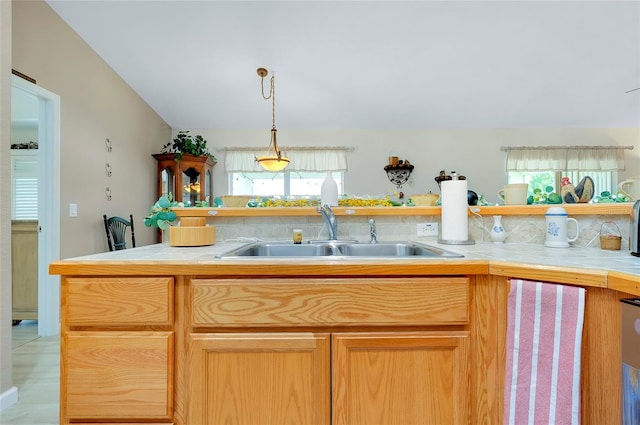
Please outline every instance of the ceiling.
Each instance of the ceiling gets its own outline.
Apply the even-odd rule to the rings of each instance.
[[[640,1],[254,1],[46,1],[172,128],[258,128],[271,126],[271,104],[261,98],[257,67],[265,67],[276,74],[276,122],[280,128],[521,128],[548,127],[640,127],[640,90],[624,93],[640,86]]]

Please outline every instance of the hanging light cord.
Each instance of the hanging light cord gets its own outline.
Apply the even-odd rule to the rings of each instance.
[[[259,69],[258,72],[261,78],[261,91],[262,97],[266,100],[271,99],[272,103],[272,120],[271,139],[269,147],[267,149],[267,154],[270,147],[273,145],[274,150],[279,161],[281,158],[281,153],[278,148],[277,143],[275,117],[275,75],[272,75],[270,79],[270,84],[269,95],[265,97],[264,84],[264,79],[266,75],[266,69],[262,74]]]
[[[261,91],[262,97],[266,100],[272,99],[272,128],[275,128],[275,77],[273,74],[270,79],[270,86],[269,95],[265,97],[264,88],[264,77],[265,76],[261,75]]]

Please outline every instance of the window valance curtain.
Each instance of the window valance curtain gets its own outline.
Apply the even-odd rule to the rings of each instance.
[[[546,147],[508,147],[503,149],[507,151],[506,171],[577,171],[581,170],[598,171],[625,170],[624,154],[625,146],[572,146],[564,147],[548,146]]]
[[[346,153],[348,149],[343,147],[320,148],[312,147],[301,147],[299,148],[281,148],[280,151],[290,159],[290,163],[286,170],[295,171],[319,172],[324,171],[347,171],[347,160]],[[264,149],[256,148],[227,148],[225,158],[225,172],[258,172],[265,170],[255,162],[255,157],[264,154]]]

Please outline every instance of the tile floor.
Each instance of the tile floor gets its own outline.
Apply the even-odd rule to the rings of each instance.
[[[37,321],[23,321],[18,325],[12,327],[13,365],[13,376],[14,384],[18,389],[18,402],[0,412],[0,425],[48,425],[59,424],[59,336],[41,337],[37,336]]]

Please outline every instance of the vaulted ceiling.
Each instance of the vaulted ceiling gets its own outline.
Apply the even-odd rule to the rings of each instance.
[[[276,118],[279,128],[405,128],[640,127],[640,90],[630,91],[640,86],[640,2],[636,1],[158,1],[46,1],[172,128],[257,128],[271,126],[271,104],[262,99],[257,67],[265,67],[276,74]]]

